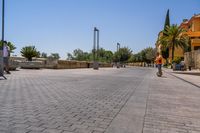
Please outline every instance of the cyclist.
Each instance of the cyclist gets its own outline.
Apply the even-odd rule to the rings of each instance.
[[[160,76],[158,77],[162,76],[162,57],[160,53],[158,52],[156,56],[156,60],[155,60],[157,68],[158,68],[157,76]]]

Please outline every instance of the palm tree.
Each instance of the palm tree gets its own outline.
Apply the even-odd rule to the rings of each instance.
[[[32,57],[37,57],[38,56],[38,52],[36,48],[34,47],[36,46],[25,46],[27,47],[23,47],[20,52],[21,52],[21,55],[26,58],[29,60],[27,61],[32,61]]]
[[[180,47],[184,49],[184,48],[188,46],[188,36],[184,34],[185,30],[181,28],[176,25],[171,25],[173,26],[168,27],[170,26],[167,26],[166,30],[163,31],[165,35],[161,37],[159,41],[160,41],[160,42],[164,49],[165,48],[172,48],[172,60],[174,60],[174,55],[175,47],[178,48],[176,47]]]
[[[10,42],[6,42],[6,45],[9,46],[10,50],[10,53],[14,53],[14,51],[16,48],[14,44]],[[3,45],[2,41],[0,41],[0,47],[4,46]]]

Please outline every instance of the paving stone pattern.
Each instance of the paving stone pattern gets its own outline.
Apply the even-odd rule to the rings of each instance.
[[[165,74],[163,78],[160,78],[154,77],[149,86],[149,95],[147,104],[147,108],[145,116],[143,131],[143,133],[200,133],[200,90],[198,87],[194,87],[194,86],[174,77],[171,75],[164,73]]]
[[[79,69],[77,70],[22,70],[14,72],[10,75],[6,75],[9,80],[0,80],[0,133],[104,133],[113,120],[129,99],[133,94],[135,89],[140,84],[144,76],[150,71],[145,69],[138,70],[132,69],[127,70],[125,69],[100,69],[98,72],[91,69]],[[153,117],[157,108],[150,108],[145,119],[145,132],[152,124],[148,121],[160,119],[159,124],[174,120],[175,125],[181,126],[182,123],[173,118],[167,120],[162,114],[158,117]],[[152,101],[157,97],[149,97]],[[158,106],[165,106],[161,102]],[[161,92],[165,90],[160,89],[157,91]],[[155,103],[152,103],[147,106],[150,106]],[[188,118],[184,120],[189,122]],[[200,122],[197,119],[196,123]]]

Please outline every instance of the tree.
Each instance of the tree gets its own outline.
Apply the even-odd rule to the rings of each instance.
[[[113,56],[113,55],[112,51],[106,50],[104,48],[100,48],[98,51],[99,59],[99,61],[103,62],[107,62],[108,63],[112,62]]]
[[[83,50],[79,49],[75,49],[73,52],[74,59],[79,61],[83,61],[84,59],[84,54]],[[85,52],[85,54],[86,54],[86,53]]]
[[[127,62],[131,56],[132,54],[132,50],[131,49],[127,47],[122,47],[124,48],[120,48],[119,51],[115,52],[115,53],[113,57],[114,62],[120,62],[118,61],[125,63],[123,62]]]
[[[99,58],[104,58],[105,56],[105,51],[106,53],[105,49],[101,48],[96,52],[98,52]]]
[[[20,50],[22,56],[28,59],[28,61],[32,61],[33,56],[34,57],[37,57],[38,56],[38,52],[36,48],[34,47],[36,46],[26,46],[22,48],[21,51]]]
[[[168,10],[166,16],[164,28],[164,31],[166,31],[167,27],[170,27],[170,22],[169,9]]]
[[[40,58],[41,56],[41,55],[40,51],[37,51],[37,53],[36,58]]]
[[[167,62],[168,65],[168,60],[167,60],[169,57],[169,47],[168,46],[164,46],[163,44],[161,51],[162,56]],[[163,36],[167,36],[168,35],[164,33],[167,32],[167,27],[170,27],[170,21],[169,12],[169,8],[166,15],[166,16],[164,28],[163,32]]]
[[[87,52],[82,51],[84,50],[79,49],[75,49],[73,52],[73,56],[74,60],[83,61],[88,61],[90,58],[90,54]]]
[[[182,33],[186,32],[181,28],[176,25],[171,25],[173,26],[168,27],[170,26],[167,26],[166,31],[164,31],[165,36],[162,36],[160,39],[161,44],[165,47],[173,48],[172,49],[172,60],[174,60],[174,53],[175,47],[180,47],[184,49],[188,44],[188,37],[184,34]]]
[[[71,59],[79,61],[93,61],[93,51],[94,53],[93,49],[91,52],[84,52],[83,50],[79,49],[75,49],[73,52],[73,56],[71,53],[67,53],[67,60],[71,60]],[[98,51],[98,61],[103,62],[108,62],[108,63],[112,62],[113,56],[113,55],[112,51],[106,50],[104,48],[100,48]]]
[[[84,51],[83,53],[83,50],[80,49],[76,49],[73,51],[73,55],[76,57],[83,55]]]
[[[60,59],[60,57],[58,53],[50,53],[52,54],[48,57],[51,58],[56,59]]]
[[[111,63],[113,58],[113,52],[108,50],[109,51],[105,51],[105,58],[107,63]]]
[[[10,53],[14,53],[14,51],[16,48],[14,44],[10,42],[6,42],[7,46],[9,46],[10,50]],[[3,44],[1,40],[0,43],[0,47],[4,46],[1,44]]]
[[[169,47],[163,47],[161,50],[162,56],[167,62],[166,62],[168,65],[168,60],[167,60],[169,57]]]
[[[150,47],[149,47],[145,49],[144,48],[145,56],[146,60],[145,58],[146,62],[146,63],[150,63],[153,62],[156,54],[156,50],[154,48]]]
[[[47,53],[43,52],[42,51],[41,58],[47,58]]]
[[[137,54],[133,54],[129,60],[129,62],[143,62],[150,63],[154,61],[156,53],[156,49],[152,48],[153,47],[149,47],[147,48],[146,48],[142,50],[138,53]]]
[[[74,57],[73,57],[71,53],[67,53],[67,60],[73,60]]]

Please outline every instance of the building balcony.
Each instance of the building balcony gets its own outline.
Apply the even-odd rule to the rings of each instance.
[[[188,31],[186,34],[190,37],[200,37],[200,32],[196,32]]]
[[[200,39],[191,39],[191,43],[194,44],[200,44]]]

